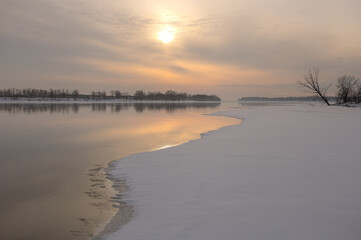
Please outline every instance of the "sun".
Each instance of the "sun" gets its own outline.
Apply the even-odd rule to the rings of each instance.
[[[166,27],[165,29],[159,32],[158,33],[158,39],[165,44],[167,44],[174,40],[175,29],[174,31],[174,29],[170,27]]]

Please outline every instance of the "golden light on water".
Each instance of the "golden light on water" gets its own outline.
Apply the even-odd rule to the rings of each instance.
[[[180,144],[173,144],[171,145],[167,144],[157,148],[153,149],[154,151],[157,150],[167,149],[168,148],[180,145],[181,144],[183,143],[178,143]]]
[[[158,39],[165,44],[167,44],[174,40],[175,30],[172,28],[168,26],[166,28],[159,32],[158,33]]]

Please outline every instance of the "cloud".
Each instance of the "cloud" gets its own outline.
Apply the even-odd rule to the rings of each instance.
[[[249,0],[241,1],[224,0],[220,1],[193,0],[175,1],[132,1],[60,0],[1,0],[0,5],[0,70],[2,74],[2,86],[7,87],[49,87],[74,84],[77,88],[86,90],[99,88],[103,89],[126,86],[137,88],[148,85],[157,88],[178,87],[176,88],[214,89],[226,94],[237,94],[233,88],[240,89],[246,88],[249,92],[266,94],[280,94],[287,90],[297,92],[293,86],[307,69],[319,66],[322,80],[331,83],[340,74],[353,74],[361,78],[361,50],[360,46],[361,34],[359,30],[361,2],[355,0],[303,1],[269,0],[253,1]],[[176,29],[176,39],[168,46],[157,41],[156,35],[167,23]]]
[[[288,89],[292,88],[296,85],[293,83],[289,83],[287,84],[221,84],[217,85],[220,87],[231,88],[255,88],[253,89],[262,88],[266,88],[281,89],[279,88]]]

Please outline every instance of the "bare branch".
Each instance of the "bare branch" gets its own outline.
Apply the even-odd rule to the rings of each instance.
[[[338,78],[338,82],[336,87],[338,88],[337,99],[337,103],[339,104],[343,104],[347,103],[351,101],[351,98],[355,98],[355,91],[357,91],[357,87],[356,86],[359,80],[355,77],[351,75],[343,75]]]
[[[330,85],[328,87],[324,88],[320,88],[319,81],[318,82],[319,73],[319,69],[317,68],[313,68],[312,70],[308,70],[308,71],[304,76],[304,81],[301,82],[301,81],[298,82],[300,86],[308,89],[312,91],[311,92],[315,93],[328,105],[330,105],[326,97],[326,93]]]

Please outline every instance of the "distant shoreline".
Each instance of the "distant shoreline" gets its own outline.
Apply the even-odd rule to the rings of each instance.
[[[319,97],[317,96],[305,96],[301,97],[262,97],[243,97],[238,99],[238,101],[321,101]],[[336,97],[329,96],[326,98],[334,102],[335,98]]]
[[[70,99],[77,100],[79,99],[84,100],[120,100],[127,101],[131,100],[142,101],[188,101],[222,101],[219,97],[215,95],[197,94],[190,94],[183,92],[178,92],[171,90],[169,90],[164,93],[158,91],[156,92],[145,92],[142,90],[138,90],[132,95],[128,93],[122,93],[118,90],[114,90],[110,91],[110,95],[105,91],[92,91],[91,94],[84,94],[80,93],[78,89],[71,90],[67,89],[49,89],[49,90],[29,88],[25,89],[20,89],[10,88],[8,89],[0,89],[0,98],[16,100],[20,99],[45,100],[49,99],[52,100],[66,100]]]
[[[222,101],[205,101],[183,100],[178,100],[180,101],[174,100],[133,100],[113,99],[101,100],[79,99],[12,99],[0,98],[0,103],[34,103],[38,104],[45,103],[43,104],[52,103],[64,103],[64,104],[68,103],[72,104],[73,103],[79,104],[98,103],[151,103],[167,104],[176,103],[219,103]]]

